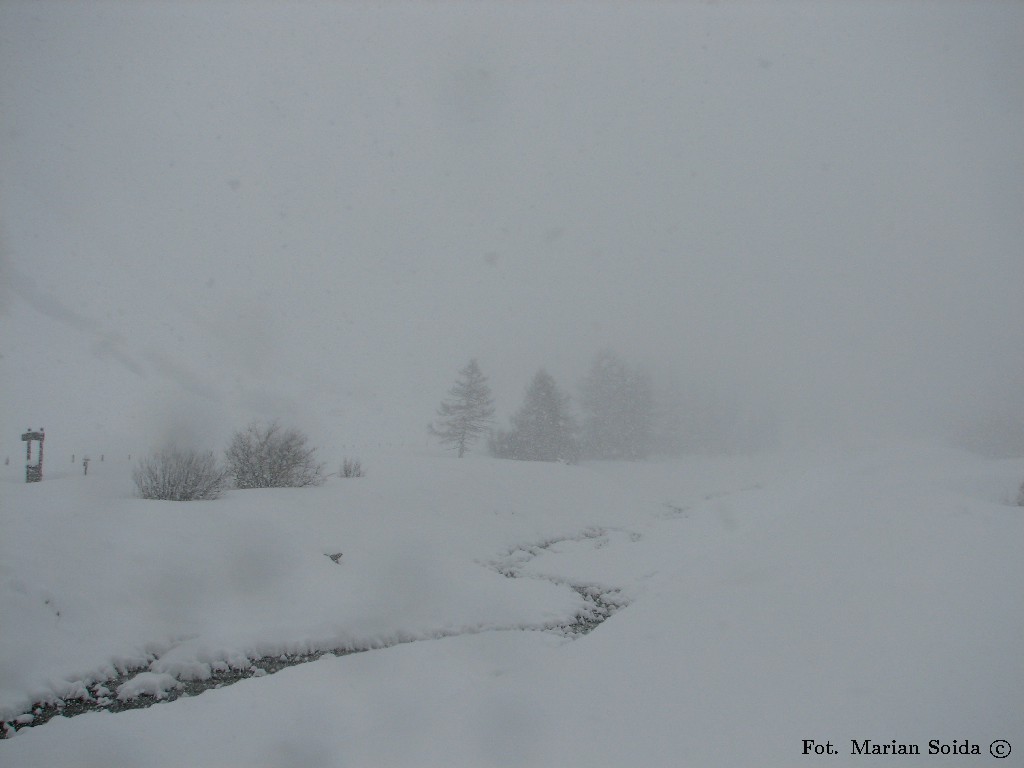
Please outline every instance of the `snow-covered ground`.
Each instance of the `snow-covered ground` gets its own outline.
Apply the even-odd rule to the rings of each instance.
[[[981,757],[933,756],[927,765],[988,763],[990,742],[1003,738],[1024,754],[1024,558],[1024,511],[1013,504],[1024,461],[990,460],[926,444],[899,443],[852,450],[568,466],[396,451],[363,457],[367,477],[330,480],[323,488],[231,492],[215,502],[175,503],[134,499],[127,462],[93,462],[88,476],[51,474],[42,484],[24,485],[20,466],[3,467],[0,517],[0,719],[15,720],[37,702],[87,695],[116,699],[171,692],[181,679],[201,679],[226,666],[244,667],[259,657],[324,649],[369,651],[314,661],[147,708],[59,717],[0,741],[3,766],[767,766],[860,764],[871,759],[850,754],[851,740],[918,744],[927,756],[929,740],[980,746]],[[593,608],[573,586],[605,591],[623,606],[589,634],[575,635],[558,629]],[[835,745],[837,757],[804,755],[804,739]],[[127,670],[118,689],[95,686]]]

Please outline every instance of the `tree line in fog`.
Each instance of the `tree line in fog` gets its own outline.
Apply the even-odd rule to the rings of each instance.
[[[703,440],[726,440],[723,430],[710,426],[711,416],[687,413],[678,396],[657,396],[650,374],[629,365],[611,349],[597,353],[586,375],[578,385],[578,396],[574,399],[544,368],[538,370],[527,387],[522,402],[506,428],[494,425],[495,406],[488,381],[474,358],[461,370],[427,431],[462,457],[484,438],[487,450],[494,457],[527,460],[573,462],[582,459],[619,460],[640,460],[654,453],[677,454]]]

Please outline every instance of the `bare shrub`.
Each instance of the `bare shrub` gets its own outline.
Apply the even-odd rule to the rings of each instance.
[[[283,428],[275,421],[268,424],[252,423],[245,429],[236,433],[226,452],[228,472],[233,478],[235,487],[243,489],[254,488],[319,486],[324,483],[323,464],[316,461],[314,456],[316,449],[307,445],[308,439],[305,434],[294,428]]]
[[[219,465],[212,451],[203,452],[190,449],[185,450],[174,447],[170,447],[143,458],[133,470],[133,478],[138,495],[145,499],[184,501],[217,499],[222,493],[226,484],[226,472]]]
[[[339,475],[339,476],[344,478],[359,477],[363,477],[364,473],[359,459],[352,459],[344,458]]]

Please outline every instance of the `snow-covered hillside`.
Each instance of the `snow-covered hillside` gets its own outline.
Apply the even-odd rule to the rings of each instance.
[[[570,466],[395,452],[363,457],[369,475],[309,489],[234,491],[215,502],[175,503],[133,499],[127,462],[92,463],[88,478],[72,474],[25,486],[16,467],[5,467],[0,506],[0,718],[28,726],[31,704],[83,696],[113,700],[178,694],[177,686],[234,666],[254,678],[147,708],[55,718],[0,740],[0,764],[7,766],[492,766],[765,766],[862,764],[850,740],[927,745],[931,741],[979,744],[982,757],[934,756],[928,765],[966,765],[989,761],[989,743],[1002,738],[1024,751],[1024,603],[1020,597],[1024,511],[1012,505],[1024,461],[993,461],[925,444],[882,444],[847,451]],[[315,650],[366,652],[322,657],[266,676],[248,668],[274,656],[296,657]],[[802,756],[805,738],[835,745],[836,757]],[[604,595],[604,614],[587,595]]]

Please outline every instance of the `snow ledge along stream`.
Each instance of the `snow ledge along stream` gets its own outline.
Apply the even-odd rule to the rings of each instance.
[[[286,668],[314,661],[328,655],[338,657],[388,648],[403,644],[497,631],[549,631],[573,639],[586,635],[627,604],[618,588],[576,582],[556,576],[527,574],[522,571],[522,565],[558,543],[597,540],[608,534],[605,529],[589,528],[575,536],[562,537],[514,548],[497,560],[482,564],[509,578],[536,578],[570,588],[584,599],[587,607],[568,620],[547,622],[542,624],[490,625],[417,634],[402,633],[384,642],[355,647],[331,647],[299,653],[281,653],[212,663],[209,676],[202,679],[183,680],[168,674],[151,671],[160,656],[150,653],[148,665],[124,670],[117,676],[101,680],[82,680],[72,685],[73,695],[36,702],[28,711],[0,724],[0,739],[12,738],[20,729],[42,725],[56,717],[71,717],[90,712],[105,711],[115,713],[132,709],[140,709],[221,688],[249,678],[267,676]]]

